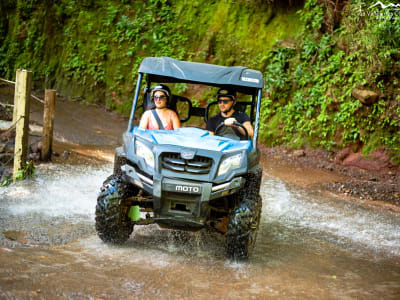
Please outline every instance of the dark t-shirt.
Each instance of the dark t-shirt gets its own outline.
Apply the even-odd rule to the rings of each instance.
[[[246,122],[250,122],[250,119],[246,113],[236,111],[229,117],[223,117],[221,113],[221,112],[214,116],[209,119],[208,120],[206,126],[206,130],[214,132],[217,127],[220,123],[222,123],[227,119],[232,117],[236,119],[238,122],[242,124]],[[245,140],[245,136],[241,134],[239,130],[235,127],[231,128],[234,130],[236,134],[241,140]]]

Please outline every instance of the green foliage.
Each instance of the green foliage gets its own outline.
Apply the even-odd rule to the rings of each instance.
[[[16,175],[16,180],[18,181],[30,178],[34,175],[35,169],[35,167],[32,161],[28,161],[22,169],[18,171],[18,172]],[[12,182],[13,181],[12,176],[9,176],[6,178],[1,182],[0,181],[0,186],[3,187],[10,185]]]
[[[22,169],[17,172],[16,176],[16,180],[18,181],[30,178],[34,175],[35,167],[32,161],[28,161]]]
[[[193,3],[185,1],[150,0],[146,1],[132,0],[119,1],[91,0],[78,1],[74,0],[44,1],[20,0],[15,3],[11,1],[2,1],[0,5],[5,8],[6,13],[0,15],[0,36],[0,75],[12,79],[17,68],[30,68],[33,72],[35,81],[42,83],[39,88],[54,88],[73,99],[81,99],[87,102],[103,102],[108,108],[129,114],[139,63],[145,56],[168,56],[181,59],[230,65],[245,65],[259,69],[265,65],[266,54],[275,40],[293,36],[297,29],[298,20],[294,13],[296,6],[289,10],[281,8],[286,5],[276,5],[273,10],[270,3],[242,1],[237,2],[197,0]]]
[[[7,176],[0,184],[1,187],[4,187],[10,185],[12,182],[12,178],[11,176]]]
[[[263,99],[261,136],[266,144],[285,144],[290,147],[297,148],[301,146],[322,147],[327,149],[340,148],[352,143],[363,143],[365,147],[364,151],[368,153],[384,145],[388,149],[393,149],[395,154],[400,151],[399,84],[398,78],[400,71],[399,62],[400,16],[387,20],[380,20],[358,11],[361,3],[365,12],[373,3],[360,1],[347,5],[341,15],[341,22],[336,25],[329,24],[329,12],[334,11],[333,2],[318,0],[307,0],[303,9],[298,12],[303,23],[303,29],[295,49],[277,45],[267,58],[267,66],[264,73],[268,98]],[[384,95],[378,102],[368,106],[364,105],[351,95],[354,88],[373,90]]]
[[[387,14],[389,9],[369,8],[377,2],[373,0],[336,1],[320,0],[293,1],[290,9],[285,8],[286,1],[208,1],[126,0],[122,1],[66,0],[52,1],[20,0],[0,2],[0,29],[0,75],[12,79],[17,68],[28,68],[34,70],[34,80],[46,83],[41,88],[55,88],[73,99],[82,99],[88,102],[102,102],[109,108],[125,114],[129,113],[139,64],[145,56],[169,56],[181,59],[227,65],[243,65],[263,71],[265,78],[265,94],[262,100],[260,135],[265,144],[282,145],[297,148],[304,146],[334,149],[353,143],[363,144],[366,153],[383,146],[400,154],[400,16]],[[170,85],[174,93],[189,95],[193,91],[196,105],[214,100],[215,90],[191,91],[187,85]],[[362,104],[351,95],[354,88],[373,90],[381,95],[380,101],[368,106]]]

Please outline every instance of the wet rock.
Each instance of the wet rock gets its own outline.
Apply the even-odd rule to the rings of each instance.
[[[67,160],[69,156],[69,155],[72,153],[68,151],[64,151],[61,155],[61,159],[62,158],[65,160]]]
[[[374,103],[378,101],[379,100],[379,96],[376,92],[367,90],[355,89],[353,89],[352,92],[353,97],[354,97],[364,104],[369,105]]]
[[[28,156],[28,160],[35,161],[39,161],[41,156],[41,154],[39,153],[30,153]]]
[[[38,141],[30,145],[30,152],[33,153],[39,153],[40,155],[42,148],[42,142],[40,141]]]

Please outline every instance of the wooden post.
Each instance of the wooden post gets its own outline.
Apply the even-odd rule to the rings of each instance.
[[[43,161],[47,161],[51,160],[52,148],[53,133],[54,117],[55,106],[56,90],[45,90],[45,100],[44,109],[43,124],[42,145],[41,158]]]
[[[14,98],[14,102],[13,115],[12,124],[16,124],[15,123],[17,119],[17,103],[19,103],[19,98],[21,93],[20,90],[21,85],[20,84],[18,81],[20,76],[18,75],[21,70],[19,69],[17,69],[16,74],[15,87]]]
[[[18,69],[16,73],[16,81],[14,105],[13,122],[16,123],[15,150],[14,148],[14,163],[13,182],[15,182],[19,171],[25,167],[28,149],[29,125],[30,100],[31,90],[32,76],[32,72],[24,70]]]

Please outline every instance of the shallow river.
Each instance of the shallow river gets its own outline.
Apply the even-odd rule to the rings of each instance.
[[[60,296],[73,299],[118,298],[125,297],[176,299],[184,298],[213,299],[311,298],[354,299],[398,299],[400,295],[400,220],[398,215],[304,189],[289,185],[265,172],[262,186],[263,210],[260,229],[255,250],[248,262],[237,263],[227,260],[224,256],[223,239],[217,234],[208,232],[188,233],[159,229],[157,225],[137,226],[129,241],[122,247],[106,246],[96,235],[94,228],[94,210],[97,193],[102,182],[110,172],[112,165],[66,165],[48,164],[38,167],[35,178],[0,190],[0,222],[2,230],[0,260],[0,297],[11,298],[56,298]]]
[[[218,234],[205,231],[190,233],[159,229],[157,225],[137,226],[127,243],[120,247],[106,245],[97,237],[94,227],[94,213],[97,194],[102,183],[111,172],[112,166],[108,163],[95,163],[88,160],[67,160],[64,164],[54,163],[38,165],[34,178],[0,189],[0,298],[13,299],[266,299],[400,299],[400,214],[386,209],[332,196],[320,191],[291,184],[276,177],[276,168],[265,161],[262,188],[263,208],[260,228],[254,253],[247,262],[233,262],[225,258],[223,238]],[[93,155],[96,151],[98,157],[112,157],[110,150],[117,143],[126,121],[103,111],[69,102],[56,104],[55,137],[60,141],[69,142],[74,151],[83,155]],[[306,181],[307,177],[324,177],[322,173],[310,173],[287,166],[283,173],[293,177],[289,182]],[[40,119],[40,109],[34,105],[32,117]],[[78,146],[85,142],[90,145]],[[110,125],[103,120],[111,120]]]

